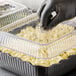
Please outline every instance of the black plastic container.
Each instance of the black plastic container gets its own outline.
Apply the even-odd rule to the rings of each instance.
[[[7,70],[17,74],[21,76],[60,76],[76,68],[76,55],[70,56],[67,60],[63,60],[61,61],[57,64],[52,65],[48,67],[37,66],[33,66],[33,65],[27,62],[25,62],[18,58],[10,56],[9,54],[4,53],[0,52],[0,67],[1,67]]]

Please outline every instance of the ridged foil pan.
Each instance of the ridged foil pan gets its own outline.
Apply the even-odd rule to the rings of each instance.
[[[55,64],[52,65],[48,67],[38,66],[32,65],[31,63],[24,61],[23,61],[20,59],[16,57],[12,57],[11,55],[6,53],[0,52],[0,66],[3,68],[8,70],[21,76],[43,76],[41,75],[46,76],[60,76],[71,70],[76,68],[76,55],[73,55],[71,56],[67,59],[61,60],[59,63]],[[30,16],[17,21],[9,25],[5,26],[1,28],[0,27],[0,31],[3,31],[15,34],[20,32],[20,30],[30,24],[32,24],[34,26],[38,23],[38,19],[37,14],[34,14],[30,15]]]

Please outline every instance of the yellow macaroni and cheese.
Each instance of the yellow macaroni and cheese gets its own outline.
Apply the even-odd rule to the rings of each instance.
[[[38,43],[43,43],[43,44],[52,42],[56,40],[69,33],[73,31],[74,29],[74,27],[60,24],[58,25],[52,29],[47,31],[41,30],[40,27],[33,28],[32,26],[29,26],[21,30],[20,33],[17,34],[17,36],[22,37],[26,39],[31,40]],[[64,59],[66,59],[71,55],[75,55],[76,53],[76,48],[72,48],[69,50],[51,59],[43,59],[37,58],[30,56],[27,55],[23,53],[15,51],[13,51],[9,49],[3,48],[5,47],[0,47],[0,51],[6,53],[10,54],[11,56],[20,58],[21,60],[29,62],[34,65],[38,65],[47,67],[53,64],[60,63],[58,62]],[[47,57],[48,55],[47,50],[45,47],[41,49],[40,49],[39,53],[40,51],[40,56],[42,56]]]

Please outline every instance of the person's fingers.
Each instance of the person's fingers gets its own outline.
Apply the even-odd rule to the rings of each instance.
[[[60,19],[60,15],[57,15],[51,22],[49,19],[49,23],[48,26],[43,29],[51,29],[57,25],[58,23],[62,21],[62,19]]]
[[[65,6],[64,8],[61,4],[60,6],[57,7],[57,15],[50,21],[49,19],[48,27],[46,27],[44,28],[51,29],[52,28],[61,22],[72,18],[75,17],[75,8],[74,10],[73,5],[70,9]],[[73,11],[70,11],[71,10]]]
[[[61,22],[65,20],[65,12],[62,8],[58,8],[57,12],[58,10],[58,14],[51,20],[49,19],[48,23],[49,21],[48,26],[45,26],[44,29],[49,30],[47,29],[51,29],[55,26]]]
[[[40,18],[41,16],[41,14],[46,4],[46,1],[44,1],[40,7],[37,12],[39,16]]]
[[[51,14],[53,7],[52,9],[52,4],[50,3],[48,3],[45,7],[41,14],[41,19],[42,27],[43,27],[47,26],[48,22],[48,17],[53,15],[51,15]]]

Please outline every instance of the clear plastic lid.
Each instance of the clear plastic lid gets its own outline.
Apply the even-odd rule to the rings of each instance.
[[[30,10],[25,6],[19,3],[17,3],[13,1],[2,1],[4,2],[0,2],[0,27],[2,27],[6,25],[14,22],[18,20],[27,16],[33,12]]]
[[[52,58],[63,53],[64,52],[65,52],[70,49],[74,47],[76,47],[76,31],[73,32],[69,34],[68,34],[62,38],[57,40],[54,42],[47,44],[41,44],[33,42],[29,40],[24,39],[11,34],[4,32],[0,32],[0,45],[9,49],[17,51],[25,54],[31,56],[38,58],[48,58],[46,59],[51,58]],[[42,52],[46,51],[46,55]]]
[[[26,26],[30,25],[37,26],[39,22],[38,19],[37,14],[33,14],[29,16],[16,22],[9,25],[5,26],[1,28],[0,27],[0,31],[4,31],[5,32],[0,32],[0,45],[9,49],[13,50],[26,54],[30,56],[32,56],[36,58],[47,59],[52,58],[63,53],[64,52],[65,52],[70,49],[74,47],[76,47],[76,30],[73,31],[63,36],[58,39],[55,40],[55,41],[48,43],[43,43],[45,44],[41,43],[35,42],[31,40],[25,39],[21,37],[16,36],[15,34],[17,34],[19,30],[20,30],[25,27],[24,26],[28,25]],[[73,26],[74,25],[75,27],[75,17],[74,19],[66,22],[61,23],[63,24],[67,24],[68,26],[68,22],[69,24],[69,25]],[[6,32],[10,32],[11,33],[6,33]],[[14,34],[9,34],[12,33]]]
[[[4,2],[0,2],[0,18],[1,18],[10,14],[11,13],[15,12],[23,8],[28,9],[27,7],[21,4],[17,3],[13,1],[2,1]]]

